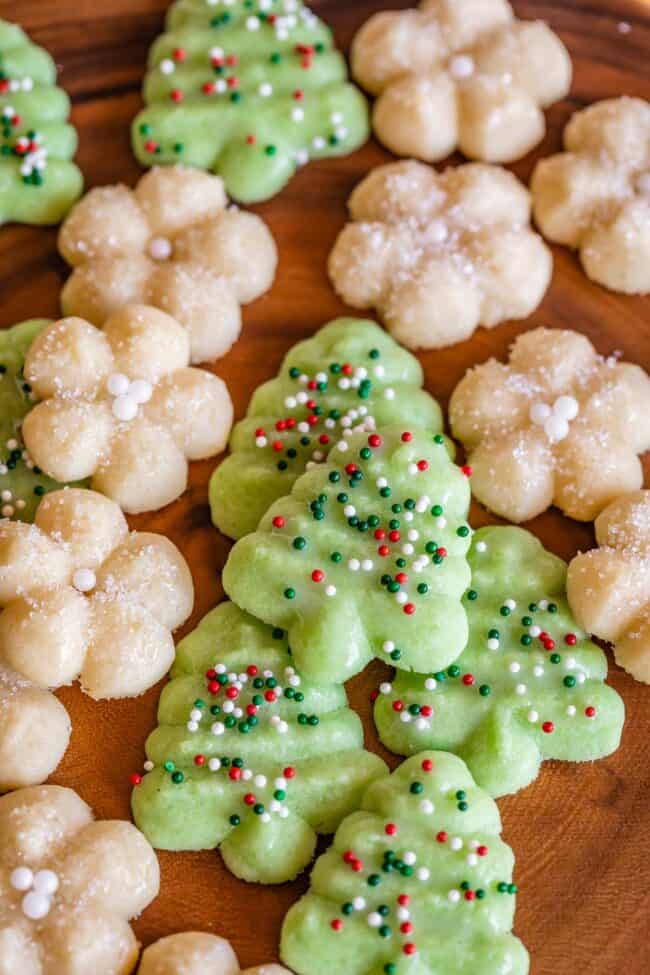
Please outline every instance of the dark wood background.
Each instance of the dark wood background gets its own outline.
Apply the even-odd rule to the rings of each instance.
[[[531,952],[533,975],[641,975],[650,971],[648,892],[650,885],[650,689],[631,680],[612,664],[611,682],[626,699],[627,720],[621,748],[615,756],[590,766],[548,762],[534,786],[501,802],[506,837],[517,855],[518,900],[516,930]],[[55,56],[74,104],[73,119],[80,133],[79,161],[89,186],[121,180],[133,183],[139,174],[129,146],[129,125],[140,104],[139,92],[148,46],[162,29],[166,0],[0,0],[0,18],[16,19]],[[214,370],[228,382],[239,416],[255,387],[273,375],[289,346],[344,310],[330,287],[325,272],[327,254],[345,218],[345,202],[351,189],[372,167],[390,158],[374,143],[347,159],[308,165],[275,200],[255,209],[268,221],[280,249],[280,266],[273,292],[246,310],[243,337]],[[569,47],[576,73],[570,97],[550,110],[547,137],[538,151],[512,168],[527,181],[537,156],[559,150],[562,127],[572,112],[594,100],[625,93],[650,99],[650,3],[639,0],[514,0],[520,16],[546,18]],[[161,855],[162,894],[134,926],[143,944],[175,931],[201,928],[230,937],[245,966],[276,958],[279,930],[286,909],[306,887],[306,881],[267,889],[238,882],[223,867],[216,851],[199,854]],[[603,354],[621,349],[625,358],[650,368],[650,300],[613,295],[587,281],[572,254],[556,248],[554,280],[543,304],[528,322],[478,332],[469,342],[422,356],[428,388],[444,404],[466,368],[493,355],[503,356],[517,332],[537,324],[573,327],[587,334]],[[74,727],[71,746],[53,781],[76,788],[102,818],[129,817],[129,773],[142,767],[144,738],[154,725],[159,687],[137,700],[96,704],[73,687],[59,694],[71,713]],[[1,327],[32,316],[55,316],[66,269],[56,252],[55,231],[6,226],[0,230]],[[194,464],[190,491],[163,512],[132,519],[132,526],[166,533],[179,545],[190,563],[198,594],[191,626],[222,597],[219,574],[230,546],[210,525],[206,487],[213,463]],[[384,0],[328,0],[312,4],[335,29],[340,46],[347,48],[354,32],[373,10],[409,4]],[[566,558],[592,543],[591,526],[577,525],[553,510],[530,525],[549,548]],[[368,696],[382,670],[379,664],[350,684],[351,699],[364,717],[368,746],[380,751],[370,718]],[[490,520],[475,504],[473,524]]]

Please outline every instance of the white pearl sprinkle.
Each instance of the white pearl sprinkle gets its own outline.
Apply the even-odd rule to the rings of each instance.
[[[353,907],[357,912],[364,909],[366,905],[366,900],[361,896],[357,896],[352,900]]]
[[[571,705],[567,706],[566,712],[569,717],[573,717],[577,713],[577,709],[574,705]]]
[[[21,906],[25,916],[32,920],[39,920],[45,917],[49,913],[51,906],[51,901],[49,897],[35,891],[31,891],[24,896]]]
[[[377,912],[371,912],[367,918],[367,922],[369,926],[374,928],[379,927],[382,923],[382,919],[381,915]]]
[[[429,868],[425,867],[421,867],[417,869],[416,874],[418,880],[425,882],[430,878],[430,872]]]
[[[75,571],[72,578],[73,587],[80,592],[88,592],[95,588],[96,584],[96,576],[93,570],[86,568],[80,568]]]
[[[471,56],[467,55],[457,55],[451,59],[449,66],[450,73],[455,79],[460,80],[469,77],[474,73],[475,65]]]
[[[225,725],[221,722],[215,722],[211,727],[211,731],[214,736],[220,736],[224,734],[225,730]]]
[[[535,710],[530,710],[528,713],[527,718],[530,723],[536,723],[539,719],[539,713]]]
[[[150,257],[156,261],[167,261],[171,256],[173,248],[171,241],[165,237],[159,236],[151,239],[148,249]]]
[[[111,396],[120,396],[126,394],[129,388],[129,380],[127,376],[121,373],[115,373],[110,376],[107,382],[107,389]]]
[[[434,805],[430,799],[423,799],[420,804],[420,809],[424,814],[429,815],[433,813],[434,809]]]
[[[461,896],[459,890],[450,890],[448,893],[448,900],[452,903],[459,903]]]
[[[450,848],[454,851],[459,851],[463,846],[463,840],[459,837],[453,837],[450,841]]]
[[[521,669],[521,666],[519,662],[514,661],[509,664],[509,671],[514,674],[519,673]]]
[[[487,550],[487,546],[486,542],[482,541],[478,541],[475,546],[475,550],[478,552],[483,553]]]
[[[337,591],[335,586],[331,584],[330,584],[328,585],[327,585],[324,591],[326,596],[331,597],[335,596]]]
[[[115,418],[123,422],[128,422],[134,419],[138,413],[138,402],[127,394],[125,395],[116,397],[113,401],[112,406],[112,412]]]
[[[59,889],[59,879],[56,872],[46,869],[37,872],[33,879],[33,889],[40,894],[51,897]]]
[[[520,696],[526,695],[527,689],[527,685],[522,683],[516,685],[515,689],[515,693]]]
[[[28,890],[31,888],[33,881],[33,873],[31,869],[23,866],[15,868],[10,875],[10,884],[15,890],[23,892]]]
[[[209,770],[214,772],[219,771],[221,767],[221,763],[220,759],[216,758],[211,758],[208,763]]]

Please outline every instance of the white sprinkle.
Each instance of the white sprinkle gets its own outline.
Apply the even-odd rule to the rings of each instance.
[[[75,571],[72,578],[73,587],[80,592],[88,592],[95,588],[96,584],[96,576],[93,570],[86,568],[80,568]]]
[[[450,848],[454,851],[459,851],[463,846],[463,840],[459,837],[453,837],[450,841]]]
[[[530,723],[536,723],[539,719],[539,713],[535,710],[530,710],[528,713],[527,718]]]
[[[478,541],[475,546],[475,550],[478,552],[482,553],[486,551],[487,550],[487,546],[486,542],[482,541]]]
[[[526,695],[527,690],[527,685],[522,683],[518,683],[515,688],[515,693],[520,696]]]
[[[459,890],[450,890],[448,893],[448,900],[452,903],[459,903],[461,896]]]
[[[428,815],[433,813],[435,808],[433,802],[429,799],[423,799],[420,803],[420,809],[424,814]]]
[[[518,673],[521,669],[521,664],[515,661],[514,661],[509,664],[509,671],[514,674]]]

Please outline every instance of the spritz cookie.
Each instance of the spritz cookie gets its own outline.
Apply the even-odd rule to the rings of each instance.
[[[360,147],[369,136],[368,108],[363,94],[347,80],[346,58],[336,49],[332,31],[300,0],[262,0],[257,5],[247,0],[179,0],[168,9],[167,30],[152,46],[143,92],[146,107],[133,121],[132,132],[133,149],[142,166],[182,163],[219,173],[233,199],[248,203],[267,199],[281,190],[298,169],[310,160],[344,156]]]
[[[373,322],[343,317],[324,326],[312,337],[296,345],[287,353],[277,377],[258,387],[250,403],[246,418],[237,424],[230,439],[231,455],[216,468],[210,483],[210,500],[213,522],[225,534],[237,539],[254,530],[268,507],[291,489],[299,475],[325,461],[341,435],[360,430],[372,432],[378,427],[394,422],[413,423],[437,433],[443,429],[441,411],[435,400],[421,388],[424,380],[421,365]]]
[[[378,428],[374,433],[356,432],[339,439],[327,461],[298,478],[290,495],[275,502],[261,520],[258,530],[238,541],[231,551],[223,573],[223,587],[235,602],[264,621],[286,629],[297,671],[311,680],[327,683],[341,682],[361,671],[374,656],[403,669],[422,671],[449,665],[463,648],[467,638],[467,618],[461,599],[471,577],[466,557],[471,532],[466,520],[470,496],[467,474],[451,462],[445,437],[419,428],[399,425]]]
[[[491,328],[506,320],[526,318],[538,307],[551,280],[553,257],[543,241],[530,227],[530,194],[514,175],[499,167],[475,163],[447,169],[441,174],[421,163],[406,161],[376,168],[355,189],[348,202],[351,220],[340,233],[329,258],[329,274],[336,289],[346,302],[356,308],[375,308],[395,339],[410,348],[438,348],[468,339],[479,325]]]
[[[184,932],[163,938],[151,945],[144,951],[137,975],[292,975],[282,965],[266,964],[241,970],[236,956],[229,942],[222,938],[208,933],[192,932]]]
[[[70,102],[66,93],[56,85],[57,66],[48,52],[32,43],[18,25],[0,19],[0,224],[10,221],[38,225],[59,223],[82,192],[83,176],[72,160],[77,148],[77,133],[69,123]]]
[[[120,821],[95,821],[91,810],[73,790],[56,786],[42,786],[23,789],[0,798],[0,975],[124,975],[135,970],[140,948],[128,921],[138,916],[159,893],[159,870],[156,856],[144,837],[132,824]]]
[[[163,535],[130,531],[119,506],[102,495],[88,490],[68,488],[45,495],[39,506],[33,526],[13,521],[0,522],[0,660],[39,687],[59,687],[80,678],[83,690],[95,699],[137,696],[156,683],[168,670],[175,656],[172,632],[189,617],[193,604],[193,587],[190,572],[178,549]]]
[[[618,498],[605,508],[596,520],[595,526],[598,548],[576,555],[569,567],[567,586],[571,606],[581,624],[595,635],[613,644],[616,662],[638,680],[650,684],[650,490],[641,490]]]
[[[123,184],[93,188],[73,209],[59,233],[59,251],[74,271],[62,290],[61,302],[64,315],[81,317],[98,326],[128,303],[152,304],[176,318],[189,331],[192,363],[211,361],[226,354],[241,332],[240,305],[252,302],[271,287],[277,264],[277,248],[265,223],[256,215],[228,206],[222,179],[193,169],[176,166],[155,169],[143,176],[133,191]]]
[[[365,788],[386,770],[381,758],[363,749],[363,728],[357,715],[349,708],[343,686],[314,685],[297,674],[284,632],[265,625],[227,601],[208,614],[194,631],[179,644],[171,681],[162,692],[158,714],[159,725],[147,739],[145,775],[133,774],[132,804],[135,822],[157,849],[192,850],[218,847],[228,869],[245,881],[278,884],[293,879],[311,861],[318,833],[333,833],[345,815],[357,808]]]
[[[66,750],[70,739],[71,723],[67,711],[54,695],[44,688],[37,687],[0,664],[0,793],[14,789],[42,783],[54,772]]]
[[[228,389],[221,379],[204,369],[190,368],[190,339],[187,331],[174,318],[150,306],[128,305],[108,319],[101,330],[80,318],[67,318],[51,324],[38,335],[26,354],[24,373],[33,397],[39,400],[22,422],[22,435],[30,457],[38,467],[61,482],[90,478],[92,488],[115,500],[128,514],[159,509],[178,498],[187,488],[189,461],[213,457],[225,448],[232,424],[233,408]]]
[[[488,162],[511,162],[522,157],[541,141],[545,133],[544,109],[565,96],[570,89],[572,70],[569,54],[558,36],[543,22],[517,20],[507,0],[422,0],[418,9],[381,12],[371,17],[356,35],[352,49],[352,73],[362,86],[378,97],[373,111],[373,127],[378,139],[396,154],[436,162],[458,149],[467,157]]]
[[[382,742],[395,753],[409,755],[426,748],[442,747],[463,757],[477,783],[495,797],[514,792],[528,785],[538,774],[542,760],[592,761],[613,753],[619,745],[625,710],[619,695],[604,683],[607,673],[607,658],[576,623],[568,608],[565,589],[566,564],[546,550],[532,534],[516,527],[489,527],[475,532],[469,557],[473,579],[464,599],[469,621],[469,641],[463,652],[448,668],[426,675],[397,672],[392,682],[383,681],[376,692],[375,721]]]
[[[398,975],[409,972],[419,975],[527,975],[529,966],[527,950],[512,933],[517,886],[513,883],[514,853],[500,838],[501,823],[497,805],[475,782],[461,759],[441,751],[424,751],[408,760],[368,788],[359,811],[353,813],[340,825],[331,848],[318,859],[311,873],[311,889],[288,911],[282,930],[280,957],[298,975]]]
[[[453,391],[449,411],[452,434],[464,444],[472,470],[472,491],[479,500],[496,514],[516,523],[533,518],[554,504],[568,516],[581,521],[592,521],[615,497],[642,487],[643,473],[638,455],[650,448],[650,378],[640,366],[600,356],[586,337],[570,330],[538,328],[516,338],[507,364],[492,359],[470,370]]]
[[[25,446],[22,435],[22,422],[34,404],[34,394],[24,375],[25,354],[34,340],[51,322],[45,319],[33,319],[0,331],[0,517],[32,522],[41,497],[47,492],[62,487],[60,483],[49,478],[34,462]]]
[[[612,290],[632,294],[650,293],[650,103],[641,99],[624,96],[598,102],[574,114],[564,132],[564,152],[539,161],[534,171],[531,184],[535,220],[547,239],[577,250],[584,269],[589,278]]]

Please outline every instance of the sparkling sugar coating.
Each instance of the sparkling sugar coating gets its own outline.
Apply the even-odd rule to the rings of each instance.
[[[133,149],[140,163],[147,166],[180,162],[219,173],[233,199],[248,203],[267,199],[281,190],[297,169],[311,160],[347,155],[365,143],[369,132],[367,101],[356,87],[348,83],[345,58],[336,50],[331,30],[299,0],[238,0],[216,3],[205,0],[181,0],[170,7],[166,31],[151,48],[143,95],[147,107],[135,118],[132,128]]]
[[[140,947],[128,922],[141,913],[159,893],[159,867],[153,850],[134,826],[122,821],[95,821],[91,810],[73,790],[56,786],[24,788],[0,799],[0,972],[4,975],[60,975],[65,972],[100,972],[104,975],[129,975],[136,967]]]
[[[336,289],[348,304],[361,308],[375,307],[393,337],[410,348],[438,348],[468,339],[479,325],[491,328],[506,320],[526,318],[540,303],[552,276],[552,256],[542,239],[530,229],[530,198],[526,189],[512,174],[499,167],[475,163],[447,169],[441,174],[420,162],[406,161],[376,168],[355,189],[348,202],[351,220],[340,233],[329,258],[329,274]]]
[[[219,847],[226,866],[239,878],[258,883],[281,883],[294,878],[308,864],[313,854],[318,833],[332,833],[343,817],[356,808],[367,785],[386,771],[383,761],[363,749],[363,728],[357,715],[350,709],[342,686],[315,685],[296,674],[284,632],[272,629],[227,602],[214,609],[179,645],[171,682],[163,689],[158,712],[159,725],[147,739],[145,776],[133,775],[132,807],[135,821],[155,847],[176,850],[194,850]]]
[[[44,781],[54,772],[67,748],[70,739],[71,723],[66,708],[46,689],[37,687],[0,664],[0,793],[13,789],[39,784]]]
[[[475,496],[495,513],[511,521],[522,522],[539,515],[553,503],[568,516],[585,522],[594,519],[615,497],[642,487],[643,475],[639,455],[650,447],[650,378],[640,366],[599,356],[586,336],[567,330],[538,328],[520,335],[514,342],[507,365],[492,359],[468,371],[452,394],[449,411],[452,434],[464,444],[473,470],[472,489]]]
[[[595,635],[614,644],[614,654],[617,662],[637,679],[650,684],[650,490],[641,490],[620,497],[605,508],[596,520],[595,526],[598,548],[576,555],[569,567],[567,581],[568,597],[573,611],[581,624]]]
[[[193,587],[189,569],[177,548],[162,535],[129,531],[123,514],[114,502],[92,491],[70,488],[48,494],[39,504],[34,525],[0,521],[0,661],[41,688],[58,687],[80,678],[83,689],[94,699],[139,695],[159,680],[169,668],[175,656],[172,632],[189,617],[193,603]]]
[[[565,590],[566,565],[548,552],[532,534],[514,527],[491,527],[476,531],[469,556],[472,573],[471,587],[464,596],[470,631],[468,645],[450,668],[426,675],[413,675],[398,671],[393,681],[380,684],[375,705],[375,720],[382,742],[397,754],[412,754],[429,747],[449,749],[463,758],[478,783],[492,795],[499,796],[527,786],[537,775],[543,759],[590,761],[609,754],[618,748],[624,717],[623,703],[615,691],[603,683],[608,672],[605,655],[576,624],[567,605]]]
[[[48,52],[32,43],[18,25],[0,19],[0,224],[9,221],[38,225],[59,223],[82,192],[83,176],[72,160],[77,148],[77,133],[69,123],[70,103],[67,94],[56,86],[56,66]]]
[[[297,671],[313,681],[341,682],[362,670],[374,656],[402,668],[423,671],[451,663],[465,644],[468,627],[461,597],[470,580],[466,556],[471,536],[466,520],[469,503],[468,469],[462,471],[451,462],[445,437],[417,427],[391,426],[378,428],[375,433],[355,432],[338,441],[326,461],[296,480],[292,494],[275,502],[263,518],[257,531],[236,542],[224,569],[224,590],[243,608],[267,622],[287,630]]]
[[[346,975],[436,975],[444,971],[445,975],[527,975],[528,955],[520,941],[511,934],[517,887],[512,881],[514,859],[511,849],[500,839],[501,824],[497,805],[475,783],[465,764],[458,757],[437,751],[426,751],[405,761],[392,775],[386,775],[368,788],[359,810],[347,817],[337,831],[332,847],[315,862],[309,892],[290,909],[283,924],[280,955],[297,975],[324,975],[345,970]]]
[[[174,318],[150,306],[128,305],[108,319],[101,330],[80,318],[67,318],[46,327],[36,338],[26,355],[24,373],[38,402],[23,422],[22,433],[31,457],[43,471],[60,480],[90,479],[91,486],[115,501],[128,513],[161,509],[181,495],[187,486],[189,461],[212,457],[224,448],[232,425],[233,409],[228,389],[221,379],[202,369],[190,368],[190,336]]]
[[[589,278],[612,290],[632,294],[650,293],[650,103],[641,99],[624,96],[598,102],[574,114],[564,130],[564,152],[539,161],[533,173],[531,184],[535,219],[543,234],[550,240],[577,250],[584,269]]]
[[[138,975],[215,975],[291,975],[286,968],[276,964],[269,964],[241,970],[236,956],[228,941],[212,934],[195,932],[186,932],[165,937],[146,948],[143,953]]]
[[[557,35],[543,21],[517,21],[507,0],[422,0],[418,9],[381,12],[371,17],[356,35],[351,51],[352,74],[365,89],[378,96],[373,112],[373,127],[378,139],[399,156],[413,156],[433,163],[458,149],[469,158],[490,162],[512,162],[524,156],[545,137],[544,109],[565,96],[570,89],[572,70],[569,54]]]
[[[141,178],[134,190],[121,184],[94,188],[74,208],[60,230],[58,245],[61,255],[74,270],[63,288],[61,302],[64,314],[80,316],[99,327],[127,303],[150,304],[175,317],[189,331],[192,363],[210,361],[226,354],[242,330],[240,306],[255,300],[272,285],[277,264],[277,251],[272,235],[260,217],[228,206],[223,183],[218,177],[182,166],[153,169]]]
[[[249,405],[246,418],[237,424],[230,439],[231,455],[214,471],[209,488],[213,522],[225,534],[237,539],[254,530],[268,507],[291,489],[299,475],[325,461],[340,437],[352,431],[365,430],[370,433],[378,427],[395,422],[414,423],[435,433],[442,430],[442,416],[436,400],[422,390],[423,376],[420,364],[373,322],[343,317],[324,326],[312,337],[294,346],[285,357],[277,377],[257,389]]]

